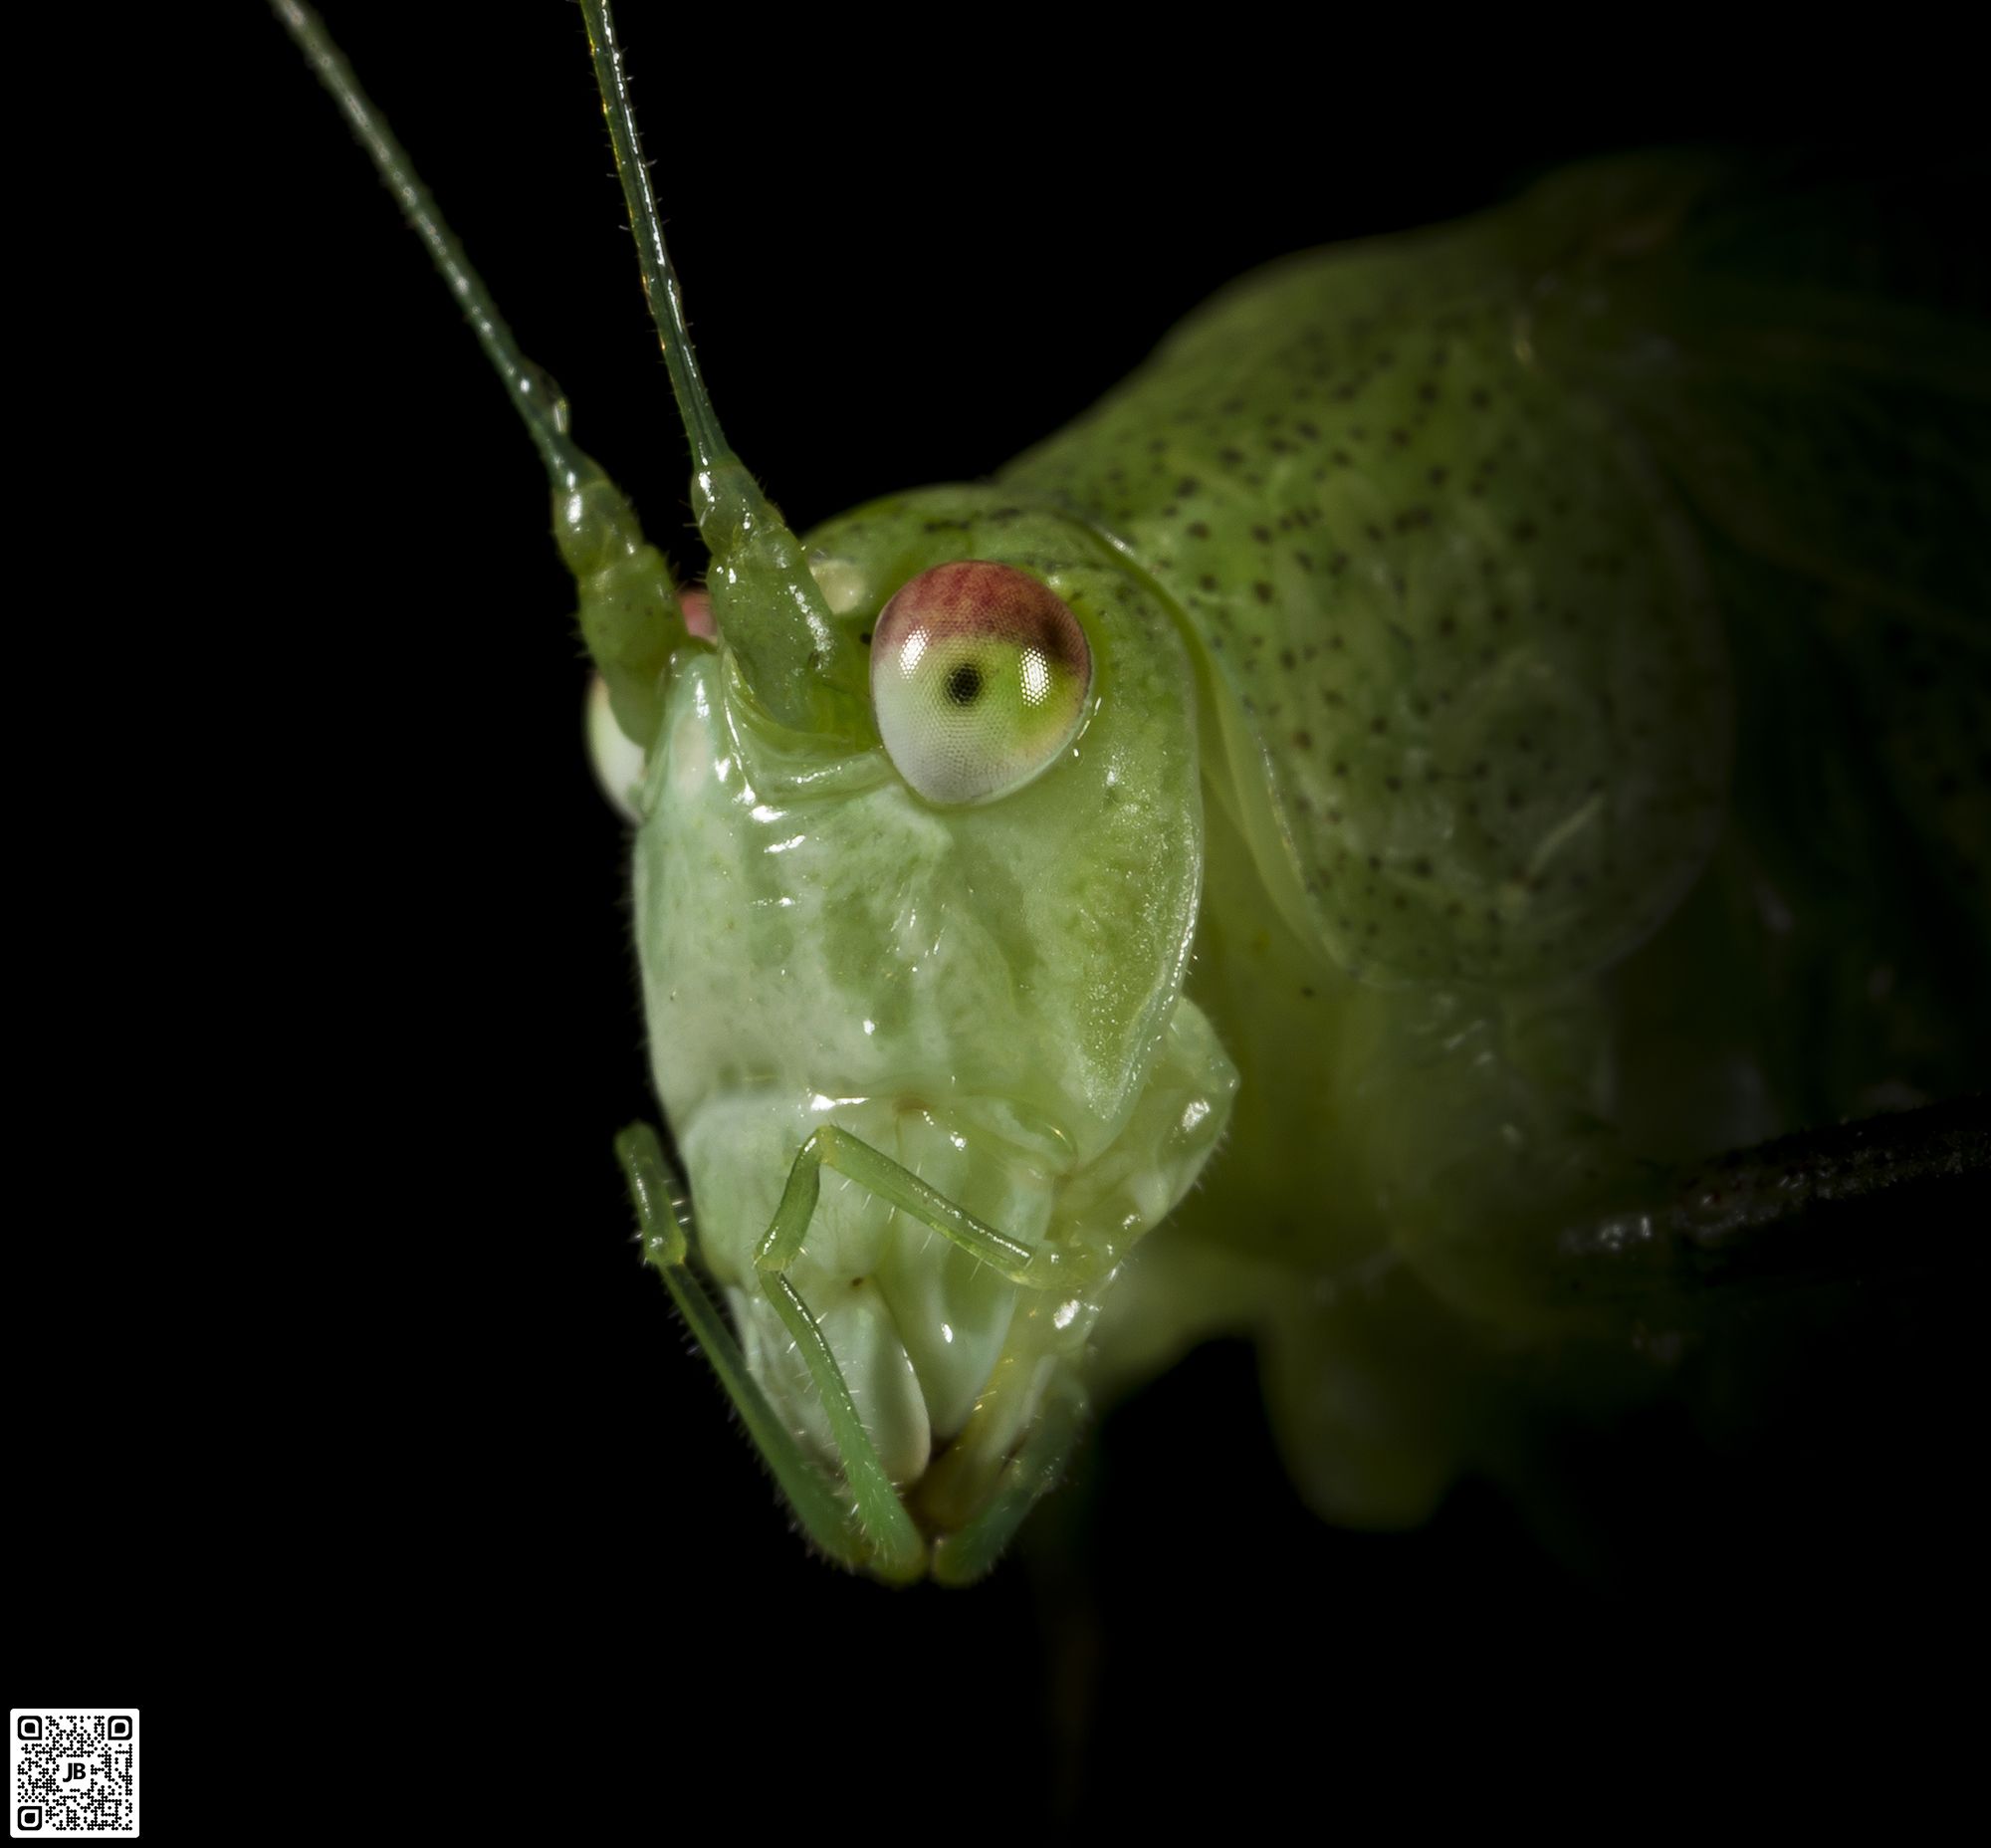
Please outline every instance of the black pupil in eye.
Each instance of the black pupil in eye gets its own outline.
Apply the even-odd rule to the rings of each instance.
[[[972,663],[965,663],[956,667],[949,673],[945,685],[946,695],[952,703],[964,707],[973,704],[979,696],[984,684],[981,669]]]

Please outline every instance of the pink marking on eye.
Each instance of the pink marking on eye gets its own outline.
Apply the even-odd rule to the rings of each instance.
[[[1085,661],[1086,648],[1082,631],[1064,602],[1043,582],[1012,567],[988,561],[961,561],[933,568],[909,580],[885,605],[876,624],[873,649],[874,672],[897,656],[916,633],[929,645],[964,636],[1037,645],[1051,661],[1074,669]]]

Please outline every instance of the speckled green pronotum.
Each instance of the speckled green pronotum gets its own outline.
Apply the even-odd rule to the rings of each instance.
[[[646,1246],[814,1545],[890,1580],[980,1575],[1060,1469],[1093,1404],[1220,1330],[1257,1341],[1274,1428],[1297,1484],[1324,1515],[1372,1525],[1419,1519],[1464,1463],[1496,1453],[1517,1355],[1554,1354],[1530,1379],[1598,1400],[1638,1390],[1666,1295],[1601,1303],[1569,1284],[1572,1224],[1628,1228],[1669,1167],[1790,1130],[1961,1090],[1988,938],[1984,548],[1987,362],[1981,332],[1910,307],[1847,222],[1711,160],[1635,157],[1572,171],[1471,222],[1286,260],[1212,301],[1097,408],[987,480],[879,500],[797,540],[727,446],[693,360],[605,3],[582,8],[650,296],[691,446],[707,588],[682,598],[623,496],[588,459],[311,15],[277,5],[424,233],[541,445],[599,682],[596,762],[634,817],[635,916],[655,1076],[676,1154],[641,1126],[620,1139]]]

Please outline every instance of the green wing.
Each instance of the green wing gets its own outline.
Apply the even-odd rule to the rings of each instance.
[[[1991,950],[1991,558],[1983,542],[1991,494],[1991,282],[1967,235],[1991,172],[1981,161],[1887,176],[1845,172],[1824,161],[1784,161],[1708,191],[1618,287],[1624,306],[1605,318],[1564,310],[1540,337],[1572,378],[1622,404],[1688,508],[1727,626],[1744,720],[1735,790],[1736,822],[1787,911],[1831,927],[1816,992],[1857,993],[1871,981],[1906,990],[1922,1018],[1897,1030],[1927,1042],[1956,1041],[1954,974]],[[1844,1081],[1847,1062],[1816,1035],[1803,1062]],[[1830,1082],[1811,1086],[1817,1121],[1848,1110]],[[1938,1092],[1969,1080],[1967,1065],[1922,1080]]]
[[[1756,1017],[1755,1040],[1783,1104],[1774,1133],[1954,1093],[1981,1081],[1985,1003],[1967,974],[1991,953],[1991,565],[1982,541],[1991,500],[1991,270],[1963,234],[1991,175],[1986,162],[1877,174],[1811,158],[1760,165],[1704,189],[1651,251],[1591,261],[1610,314],[1562,309],[1538,330],[1544,353],[1580,387],[1619,402],[1687,509],[1726,627],[1742,719],[1728,838],[1738,904],[1768,911],[1776,924],[1751,958],[1725,958],[1731,1010]]]

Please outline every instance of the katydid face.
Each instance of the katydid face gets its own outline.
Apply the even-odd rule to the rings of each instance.
[[[1027,1246],[1083,1255],[1088,1280],[1064,1292],[1025,1291],[857,1185],[828,1186],[790,1278],[818,1318],[893,1480],[908,1483],[976,1416],[992,1460],[1030,1416],[1044,1358],[1076,1355],[1091,1325],[1098,1283],[1191,1183],[1221,1130],[1235,1077],[1181,986],[1200,891],[1202,825],[1193,678],[1183,641],[1161,607],[1079,527],[974,490],[939,490],[856,513],[815,536],[809,560],[847,633],[894,646],[893,598],[976,558],[1016,580],[984,629],[949,599],[950,644],[984,662],[987,687],[1046,629],[1052,682],[1088,661],[1086,710],[986,726],[995,776],[1014,775],[1017,734],[1055,757],[1005,793],[963,805],[921,795],[884,747],[830,747],[768,724],[721,649],[682,656],[647,785],[636,854],[637,924],[657,1082],[686,1158],[708,1264],[730,1291],[754,1368],[776,1405],[828,1461],[829,1433],[790,1344],[753,1283],[753,1251],[773,1217],[796,1147],[825,1120],[852,1131],[975,1216]],[[972,752],[957,749],[958,776],[980,774]]]

